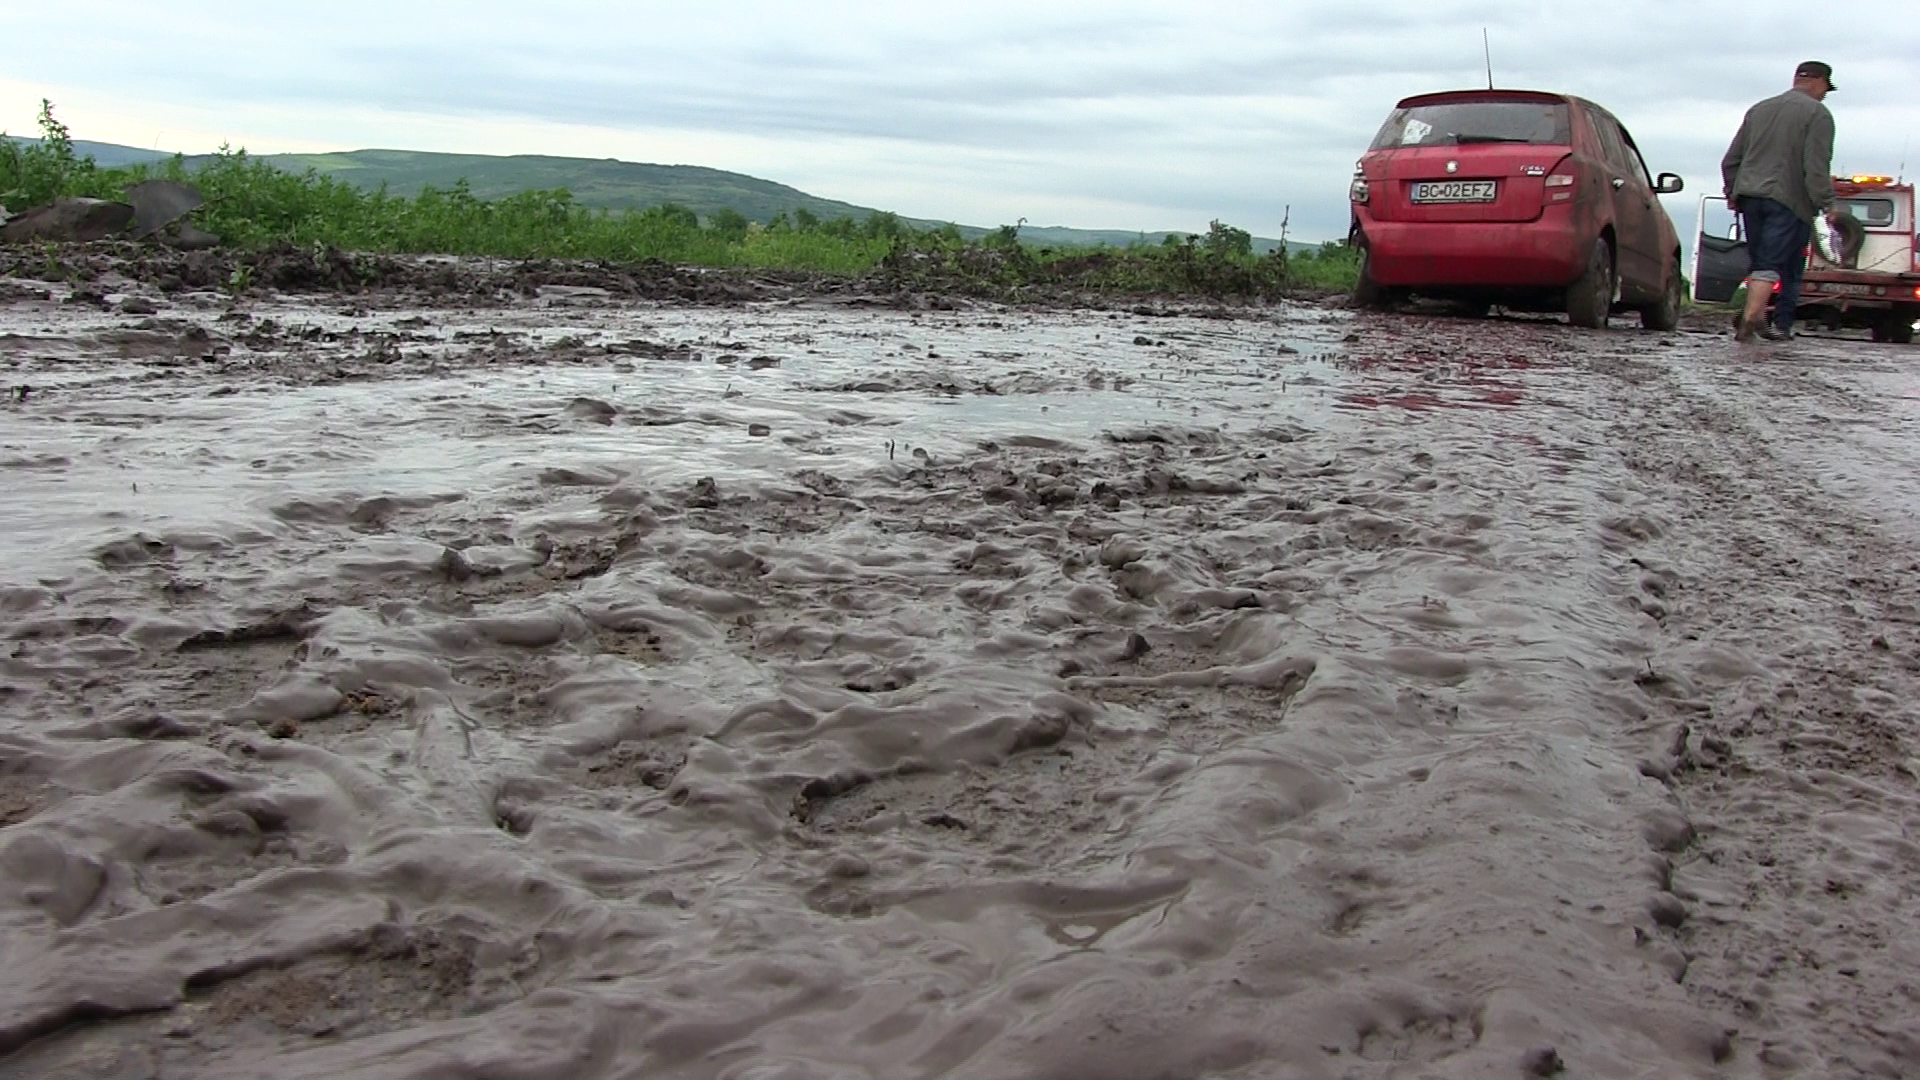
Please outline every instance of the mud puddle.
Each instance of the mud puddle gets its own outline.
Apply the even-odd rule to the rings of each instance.
[[[1102,1077],[1897,1076],[1913,1067],[1914,591],[1905,488],[1839,483],[1855,460],[1903,461],[1902,350],[1858,344],[1740,352],[1722,338],[1258,308],[1231,319],[1089,311],[878,311],[785,298],[718,308],[622,300],[578,284],[480,308],[170,293],[145,314],[24,293],[0,311],[0,373],[17,391],[0,413],[10,524],[0,542],[0,912],[12,979],[0,997],[0,1076]]]

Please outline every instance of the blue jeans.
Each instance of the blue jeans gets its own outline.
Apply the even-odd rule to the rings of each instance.
[[[1749,288],[1756,287],[1751,283],[1778,281],[1781,287],[1775,297],[1774,324],[1783,333],[1789,331],[1793,323],[1806,262],[1805,250],[1811,239],[1811,223],[1800,219],[1792,209],[1774,200],[1756,196],[1741,196],[1739,208],[1744,216],[1750,265]]]

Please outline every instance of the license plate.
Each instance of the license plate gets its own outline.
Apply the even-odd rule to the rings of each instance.
[[[1497,182],[1489,180],[1479,181],[1416,182],[1412,189],[1412,201],[1418,203],[1470,203],[1495,201],[1497,194]]]
[[[1872,290],[1870,286],[1862,284],[1837,282],[1816,283],[1821,291],[1854,295],[1870,295]]]

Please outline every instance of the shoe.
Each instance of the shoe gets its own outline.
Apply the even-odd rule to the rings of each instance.
[[[1791,330],[1784,331],[1769,323],[1763,326],[1759,332],[1759,336],[1765,340],[1772,342],[1787,341],[1793,336]]]
[[[1738,319],[1734,336],[1735,342],[1747,343],[1755,340],[1759,332],[1755,325],[1742,315]]]

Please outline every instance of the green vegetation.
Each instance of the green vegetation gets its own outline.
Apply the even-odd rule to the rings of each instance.
[[[1217,295],[1273,295],[1299,288],[1350,288],[1355,270],[1354,254],[1339,243],[1300,253],[1284,242],[1258,256],[1250,233],[1216,221],[1202,236],[1168,235],[1158,244],[1137,242],[1124,248],[1039,246],[1023,241],[1019,226],[1005,226],[970,241],[955,224],[927,227],[884,211],[825,217],[803,204],[758,223],[729,205],[704,213],[673,201],[627,210],[585,206],[565,187],[523,190],[485,198],[460,176],[408,196],[364,188],[314,168],[296,174],[240,151],[104,169],[77,152],[66,128],[43,102],[38,143],[0,138],[0,204],[22,209],[61,195],[120,198],[129,185],[156,177],[194,183],[208,202],[196,215],[199,225],[241,249],[291,246],[385,253],[421,253],[630,262],[651,259],[682,265],[787,269],[853,276],[879,271],[898,283],[992,293],[1032,286]]]
[[[36,143],[0,138],[0,206],[19,208],[41,204],[61,195],[88,194],[108,183],[109,172],[96,166],[92,158],[76,154],[73,141],[66,127],[53,116],[51,103],[43,100],[38,120],[42,138]]]

